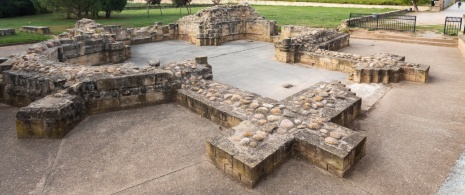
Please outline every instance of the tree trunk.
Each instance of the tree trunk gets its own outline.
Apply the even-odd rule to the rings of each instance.
[[[161,15],[163,15],[162,12],[161,5],[159,3],[159,7]]]
[[[109,12],[107,9],[105,17],[108,19],[110,18],[111,14],[111,9]]]
[[[81,14],[82,11],[80,6],[79,8],[78,6],[76,15],[78,20],[82,19],[82,12]]]
[[[419,11],[418,8],[416,1],[417,0],[412,0],[412,3],[414,11],[417,12]]]
[[[150,3],[148,3],[147,6],[147,11],[148,19],[150,17],[149,13],[150,9]]]

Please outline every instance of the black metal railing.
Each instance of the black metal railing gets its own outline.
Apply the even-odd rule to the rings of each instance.
[[[385,30],[410,31],[415,32],[416,28],[416,16],[396,15],[370,14],[350,13],[350,17],[348,21],[349,28],[350,27],[368,28],[371,29],[376,30],[380,29]]]
[[[445,18],[444,29],[444,34],[447,35],[455,36],[458,35],[458,34],[461,29],[462,21],[462,17],[447,17]]]

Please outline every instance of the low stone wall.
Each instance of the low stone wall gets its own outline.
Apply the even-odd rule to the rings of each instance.
[[[175,90],[181,87],[184,78],[212,79],[211,67],[207,64],[200,64],[206,60],[199,60],[198,63],[190,61],[182,63],[173,63],[162,68],[150,67],[135,67],[131,65],[116,65],[95,67],[69,66],[57,62],[50,64],[48,69],[42,71],[34,66],[22,67],[20,71],[17,66],[25,64],[14,63],[12,70],[3,71],[2,83],[3,91],[0,101],[11,104],[28,105],[22,108],[17,116],[17,128],[18,138],[62,138],[81,120],[89,114],[93,114],[170,102],[175,99]],[[27,55],[19,59],[28,61]],[[51,61],[38,61],[43,64]]]
[[[214,45],[220,45],[225,42],[236,40],[247,39],[259,41],[272,42],[273,40],[272,36],[278,35],[276,22],[267,20],[260,16],[248,3],[238,5],[220,5],[205,9],[200,11],[194,15],[186,16],[178,20],[177,23],[179,30],[179,39],[188,41],[197,45],[203,46]]]
[[[391,83],[396,83],[405,80],[414,82],[425,83],[429,76],[429,66],[421,64],[403,62],[406,57],[383,53],[367,56],[362,56],[358,55],[318,49],[313,52],[298,52],[299,45],[288,44],[281,47],[275,47],[275,58],[279,61],[289,63],[299,63],[320,68],[348,73],[353,81],[359,83],[382,83],[386,84]]]
[[[32,103],[28,106],[20,109],[16,116],[16,129],[18,138],[50,138],[54,139],[58,138],[62,138],[84,119],[87,117],[86,112],[86,108],[83,100],[79,97],[67,94],[56,94],[54,95],[50,95]]]
[[[31,33],[44,34],[50,34],[50,29],[49,27],[41,26],[22,26],[22,31]]]
[[[0,29],[0,36],[5,36],[12,35],[16,34],[15,29]]]
[[[110,39],[117,42],[121,42],[125,45],[131,45],[142,44],[166,40],[173,40],[178,38],[178,29],[177,24],[162,25],[162,23],[158,22],[151,26],[144,27],[138,28],[123,28],[118,25],[103,25],[89,19],[83,19],[78,21],[73,29],[69,29],[67,32],[60,34],[60,38],[72,38],[78,36],[107,36],[112,38]]]

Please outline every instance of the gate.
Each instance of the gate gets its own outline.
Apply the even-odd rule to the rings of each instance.
[[[348,21],[349,28],[350,27],[368,28],[371,29],[376,30],[380,29],[385,30],[410,31],[415,32],[416,28],[416,16],[399,15],[377,14],[370,14],[350,13],[350,17]]]
[[[458,35],[458,34],[461,29],[462,22],[462,18],[460,17],[446,17],[444,27],[444,34],[447,35],[455,36]]]

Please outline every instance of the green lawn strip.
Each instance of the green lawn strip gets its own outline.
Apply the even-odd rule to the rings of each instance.
[[[316,7],[273,6],[253,6],[257,11],[267,19],[276,20],[280,26],[289,24],[313,27],[323,27],[334,28],[340,25],[342,19],[348,19],[350,13],[381,13],[393,10],[391,9],[374,9],[352,8],[338,8]],[[52,33],[56,35],[66,31],[66,29],[72,28],[77,19],[66,19],[64,15],[60,14],[43,14],[38,15],[9,18],[4,18],[0,19],[0,28],[15,28],[18,35],[12,36],[0,37],[0,44],[17,43],[46,40],[48,36],[20,32],[22,26],[49,26]],[[160,15],[159,9],[151,9],[149,19],[147,16],[147,10],[125,10],[118,14],[113,14],[109,20],[102,17],[96,18],[91,18],[102,24],[111,24],[120,25],[124,27],[139,27],[152,25],[156,22],[161,22],[164,24],[174,23],[181,17],[188,14],[185,8],[167,8],[162,10],[164,15]],[[192,13],[195,13],[205,7],[192,7]]]
[[[411,5],[411,1],[399,0],[268,0],[271,1],[275,1],[296,2],[308,2],[325,3],[346,4],[356,4],[375,5],[404,5],[409,6]],[[419,0],[416,5],[429,5],[430,1],[428,0]]]
[[[263,16],[267,19],[272,20],[276,20],[279,25],[299,25],[313,27],[335,28],[340,25],[342,20],[348,19],[350,13],[382,13],[390,11],[393,11],[393,9],[377,9],[355,8],[339,8],[317,7],[305,7],[283,6],[254,6],[255,9]]]

